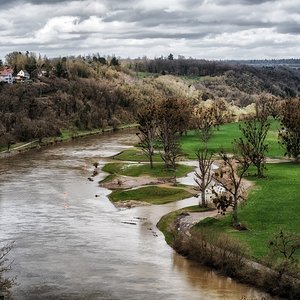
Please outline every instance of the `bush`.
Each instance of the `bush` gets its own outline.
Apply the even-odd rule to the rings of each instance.
[[[0,249],[0,294],[1,296],[1,292],[5,295],[9,293],[9,289],[15,284],[15,278],[9,278],[4,276],[7,271],[11,270],[11,263],[7,257],[13,246],[13,243],[2,246]]]

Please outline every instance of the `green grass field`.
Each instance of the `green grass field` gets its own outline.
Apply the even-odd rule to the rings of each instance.
[[[239,129],[240,122],[235,123],[231,123],[220,126],[219,130],[215,130],[213,135],[209,141],[208,146],[209,150],[217,154],[223,148],[226,152],[231,153],[233,152],[233,144],[234,140],[241,137],[241,133]],[[189,131],[187,135],[183,135],[180,140],[182,152],[182,155],[189,159],[196,159],[196,153],[199,148],[203,147],[203,144],[200,139],[197,131]],[[275,158],[283,158],[284,150],[278,142],[278,131],[280,124],[278,121],[272,119],[270,129],[267,136],[266,142],[269,146],[269,150],[266,157]],[[141,150],[137,148],[126,150],[115,156],[114,157],[115,159],[125,161],[148,162],[148,158]],[[159,153],[155,153],[153,160],[155,162],[163,162]]]
[[[226,152],[231,153],[233,152],[233,143],[234,139],[241,137],[241,133],[239,127],[240,122],[235,123],[231,123],[220,126],[219,130],[215,130],[211,138],[208,143],[208,147],[211,152],[218,153],[222,147]],[[186,136],[182,136],[181,141],[182,150],[185,155],[190,159],[196,159],[196,151],[200,148],[204,146],[200,139],[197,131],[189,131]],[[284,151],[279,144],[277,139],[278,133],[278,129],[280,125],[278,121],[271,120],[271,125],[266,139],[266,143],[269,145],[269,152],[267,153],[267,157],[276,158],[283,157]]]
[[[238,239],[248,246],[251,254],[254,258],[260,260],[268,253],[268,242],[274,234],[279,232],[281,229],[298,233],[300,232],[300,217],[299,213],[300,209],[299,193],[300,189],[300,165],[292,163],[281,163],[279,164],[268,164],[266,173],[267,177],[263,179],[255,179],[255,187],[250,193],[246,203],[240,207],[238,213],[239,221],[247,226],[248,231],[239,231],[235,230],[230,226],[231,218],[230,213],[223,219],[219,221],[200,222],[198,226],[208,226],[214,229],[224,231],[228,233],[233,237]],[[297,257],[300,258],[300,253],[297,253]]]
[[[144,162],[148,162],[149,160],[148,158],[142,150],[135,148],[131,149],[125,150],[114,156],[114,159],[124,161]],[[162,159],[159,153],[155,153],[153,157],[153,162],[162,162]]]
[[[143,201],[152,204],[163,204],[180,200],[194,196],[192,194],[180,188],[172,188],[152,186],[148,186],[137,189],[120,191],[114,191],[109,195],[109,199],[114,202],[130,200]]]
[[[121,175],[137,177],[143,175],[147,175],[158,178],[168,178],[173,177],[173,171],[166,169],[163,163],[156,163],[153,169],[150,168],[149,164],[137,164],[115,163],[109,163],[104,166],[102,170],[108,173],[113,174],[117,174]],[[194,168],[189,166],[182,165],[178,165],[176,171],[176,176],[179,177],[185,176],[187,173],[192,172]]]

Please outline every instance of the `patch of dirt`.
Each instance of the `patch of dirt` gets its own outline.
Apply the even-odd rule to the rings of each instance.
[[[208,217],[218,217],[218,213],[217,210],[210,210],[212,211],[200,212],[194,212],[184,213],[183,215],[179,216],[177,220],[176,219],[177,230],[179,230],[189,236],[190,236],[189,229],[195,225],[195,224]]]
[[[118,208],[127,208],[125,209],[132,208],[142,206],[147,206],[152,205],[146,202],[132,200],[128,200],[126,201],[113,202],[114,206]]]
[[[166,180],[160,179],[155,178],[147,176],[132,177],[128,176],[119,176],[108,182],[104,183],[100,183],[100,186],[112,190],[124,189],[128,189],[132,188],[139,187],[146,185],[155,185],[162,184],[166,183]]]
[[[268,163],[283,163],[290,162],[294,162],[294,160],[290,158],[267,158],[266,161]]]

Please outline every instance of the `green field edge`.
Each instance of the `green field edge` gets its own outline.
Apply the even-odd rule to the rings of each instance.
[[[180,209],[169,213],[163,216],[156,225],[159,230],[164,234],[165,239],[166,243],[172,247],[172,245],[175,240],[176,236],[176,232],[174,229],[174,224],[180,215],[183,215],[188,213],[199,212],[204,212],[208,211],[215,210],[215,208],[203,208],[198,206],[200,205],[193,205],[195,206],[191,206]]]
[[[148,186],[144,186],[139,188],[126,190],[114,190],[108,197],[111,202],[115,203],[116,202],[131,201],[145,202],[149,204],[158,205],[165,204],[185,199],[195,195],[191,193],[182,188],[174,187],[162,187],[154,185],[150,185]]]

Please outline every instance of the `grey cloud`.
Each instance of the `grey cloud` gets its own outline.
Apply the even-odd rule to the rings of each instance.
[[[206,30],[210,30],[216,26],[221,27],[217,30],[221,30],[230,27],[234,27],[235,31],[239,26],[243,29],[247,27],[254,28],[267,28],[276,26],[274,23],[257,20],[247,20],[242,16],[237,15],[236,18],[228,18],[226,21],[226,16],[222,15],[223,19],[216,18],[205,21],[197,11],[195,12],[192,11],[183,13],[179,12],[168,12],[160,10],[151,11],[151,12],[136,11],[132,10],[133,11],[121,11],[113,15],[108,16],[104,18],[104,22],[122,21],[130,23],[134,22],[138,24],[141,28],[145,27],[149,28],[157,26],[166,26],[173,25],[180,29],[184,27],[188,27],[194,29],[200,26],[205,27],[206,25]]]
[[[208,32],[198,33],[164,33],[154,32],[148,31],[150,32],[136,32],[126,33],[119,37],[121,39],[183,39],[190,40],[203,38],[209,34]]]
[[[11,0],[9,1],[1,1],[0,4],[1,9],[6,9],[12,7],[18,6],[19,5],[28,3],[29,4],[39,5],[44,4],[51,4],[68,2],[71,0],[61,0],[63,1],[57,0],[19,0]],[[82,1],[80,0],[73,0],[76,1]]]
[[[300,35],[300,24],[292,23],[287,23],[283,24],[280,24],[276,26],[276,29],[278,33],[288,34],[299,35]]]
[[[279,1],[277,0],[244,0],[216,0],[215,2],[221,5],[239,4],[242,5],[259,5],[264,3],[269,2],[273,3]]]
[[[190,56],[197,55],[199,49],[211,49],[214,54],[221,53],[220,49],[235,49],[239,49],[241,55],[246,55],[249,49],[254,52],[257,48],[257,56],[262,55],[262,48],[272,54],[284,44],[293,47],[300,46],[300,39],[290,42],[282,42],[284,36],[288,34],[300,35],[300,25],[291,21],[290,14],[300,14],[300,8],[297,0],[288,2],[287,6],[284,1],[232,0],[211,0],[209,6],[205,0],[181,0],[180,3],[183,7],[182,11],[157,9],[157,5],[151,10],[151,0],[148,4],[147,10],[140,6],[141,0],[105,0],[94,2],[103,4],[106,8],[102,13],[102,7],[93,13],[92,9],[86,10],[86,3],[94,3],[89,0],[11,0],[6,4],[0,3],[0,21],[6,10],[15,11],[10,18],[11,24],[0,32],[0,57],[8,52],[18,50],[26,50],[49,53],[58,55],[77,54],[87,49],[91,52],[95,49],[108,51],[108,54],[115,53],[117,49],[125,52],[117,54],[124,56],[137,54],[141,56],[151,53],[156,56],[156,45],[168,52],[170,45],[176,45],[178,53]],[[78,24],[59,24],[60,19],[56,20],[56,27],[52,28],[47,22],[57,16],[79,17]],[[29,10],[25,13],[17,11],[22,3],[29,3],[34,5],[33,13]],[[49,33],[49,39],[39,42],[36,34],[40,29],[43,36]],[[267,32],[272,35],[269,40],[255,36],[261,32]],[[91,15],[95,15],[99,18],[94,24],[86,25],[90,20]],[[248,42],[242,32],[248,30],[250,36]],[[230,38],[230,42],[221,38],[224,33]],[[66,30],[56,36],[56,30],[58,33],[63,25]],[[69,2],[73,2],[72,11],[68,7]],[[272,4],[276,2],[280,3],[280,8]],[[235,5],[234,10],[229,7],[230,3]],[[270,18],[273,12],[277,19]],[[261,5],[258,11],[254,5]],[[5,45],[1,45],[1,41],[5,41]]]
[[[189,18],[189,16],[185,16],[178,12],[168,12],[161,10],[154,10],[150,12],[146,12],[134,10],[130,11],[121,11],[114,15],[108,16],[104,18],[104,22],[110,22],[118,20],[119,21],[123,21],[131,23],[136,22],[142,26],[151,27],[163,24],[175,24],[180,25],[185,24],[194,23],[193,19]]]

